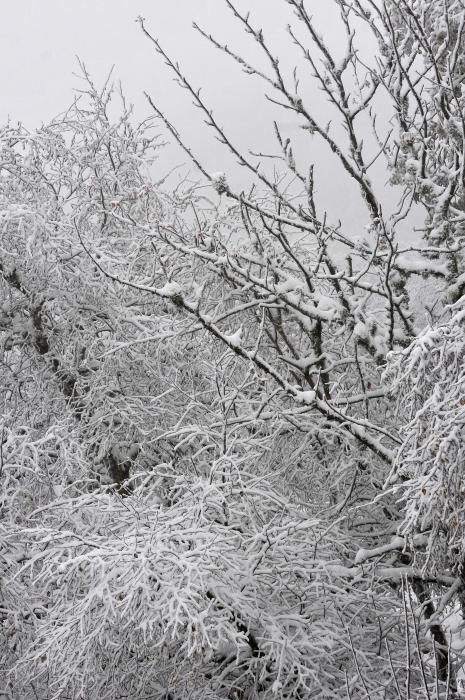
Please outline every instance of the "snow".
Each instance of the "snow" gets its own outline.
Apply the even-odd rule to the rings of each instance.
[[[241,344],[243,331],[241,326],[236,332],[224,336],[226,341],[228,342],[228,344],[234,347],[239,347]]]
[[[210,176],[213,181],[217,181],[225,179],[226,175],[225,176],[225,172],[221,171],[217,171],[209,173]]]
[[[448,275],[449,271],[448,264],[443,262],[439,262],[432,260],[428,260],[422,257],[416,257],[412,255],[400,254],[396,258],[396,267],[401,270],[408,273],[434,274],[445,277]]]
[[[192,284],[192,287],[194,298],[196,301],[200,300],[205,288],[205,282],[201,284],[199,284],[194,281]]]
[[[283,355],[282,358],[284,361],[303,371],[312,365],[316,364],[319,358],[318,358],[313,354],[298,359],[288,356]]]
[[[407,172],[414,174],[418,173],[421,167],[419,162],[417,159],[410,157],[405,162],[405,168]]]
[[[355,325],[353,330],[353,334],[355,338],[358,338],[365,341],[368,336],[368,330],[365,323],[358,321]]]
[[[302,289],[303,284],[302,281],[297,278],[290,277],[285,280],[275,285],[275,292],[278,294],[284,294],[291,291]]]
[[[308,390],[306,391],[297,391],[295,394],[295,398],[297,402],[305,404],[311,404],[315,402],[316,396],[316,392],[312,390]]]
[[[389,543],[369,550],[367,549],[360,549],[357,553],[355,560],[355,565],[358,565],[370,558],[376,557],[391,551],[396,550],[403,549],[406,540],[402,537],[396,537]]]
[[[167,282],[163,287],[155,289],[156,294],[163,297],[170,298],[175,297],[173,296],[181,295],[182,291],[180,285],[176,282]]]
[[[342,311],[342,307],[338,300],[335,298],[320,294],[318,295],[314,295],[315,300],[318,304],[318,311],[324,313],[328,319],[328,320],[332,318],[336,319],[341,316]]]

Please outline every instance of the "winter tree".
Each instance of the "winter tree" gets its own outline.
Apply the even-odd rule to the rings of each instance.
[[[464,292],[464,150],[463,41],[465,10],[460,0],[336,0],[346,45],[336,53],[310,15],[309,2],[290,0],[289,55],[295,55],[296,71],[288,72],[258,23],[229,0],[224,3],[269,66],[266,70],[203,27],[196,30],[248,75],[263,81],[269,103],[296,116],[310,145],[317,138],[326,146],[333,165],[358,187],[362,235],[356,238],[318,202],[318,170],[275,123],[274,169],[263,154],[238,148],[182,68],[141,19],[142,31],[201,112],[211,130],[254,181],[248,192],[233,189],[227,172],[210,173],[160,104],[147,95],[155,119],[137,125],[124,100],[108,85],[98,91],[84,69],[86,89],[64,115],[33,133],[8,125],[0,133],[2,426],[0,455],[2,532],[1,647],[5,697],[17,699],[176,698],[461,698],[461,614],[465,610],[463,560]],[[183,150],[218,197],[207,200],[191,177],[175,185],[156,169],[161,127]],[[320,122],[298,78],[309,71],[327,101],[328,121]],[[357,44],[361,32],[369,31],[379,50],[368,62]],[[391,207],[378,174],[381,162],[399,202]]]

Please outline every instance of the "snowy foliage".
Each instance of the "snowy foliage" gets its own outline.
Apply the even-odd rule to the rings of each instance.
[[[216,699],[433,700],[458,698],[462,660],[459,646],[447,638],[447,618],[464,600],[463,428],[464,424],[463,117],[462,93],[464,10],[458,1],[387,0],[382,9],[370,0],[337,0],[347,44],[333,54],[300,0],[287,0],[306,39],[291,25],[291,38],[329,102],[330,122],[319,122],[299,85],[298,71],[287,77],[262,31],[228,0],[226,4],[268,61],[268,74],[198,27],[202,35],[249,74],[264,80],[275,101],[301,120],[306,137],[325,143],[336,167],[357,186],[366,215],[357,238],[318,205],[314,169],[275,125],[278,169],[267,169],[260,155],[238,150],[198,91],[141,21],[143,31],[194,101],[217,138],[255,181],[248,195],[235,189],[227,172],[210,173],[161,109],[149,98],[151,109],[200,171],[200,187],[189,178],[174,183],[157,170],[158,137],[150,120],[137,125],[122,98],[117,109],[111,85],[98,92],[86,74],[87,89],[65,114],[34,132],[9,125],[0,131],[0,290],[1,392],[0,473],[1,666],[7,700]],[[399,206],[390,212],[370,168],[382,158],[400,192]],[[356,46],[362,23],[378,43],[380,51],[369,66]],[[419,285],[437,294],[435,306],[410,302]],[[376,121],[378,93],[393,112],[389,127]],[[410,231],[421,210],[426,217],[421,240]],[[216,201],[205,198],[205,184]]]
[[[402,427],[403,443],[396,456],[393,473],[388,481],[398,484],[397,491],[406,505],[402,532],[411,534],[420,531],[429,533],[428,557],[426,564],[430,570],[442,571],[447,567],[461,574],[464,557],[464,483],[463,466],[464,462],[465,390],[465,312],[461,308],[446,322],[424,330],[408,349],[391,357],[385,376],[397,400],[399,416],[408,422]]]

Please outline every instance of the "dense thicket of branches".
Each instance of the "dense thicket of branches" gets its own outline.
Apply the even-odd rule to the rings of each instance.
[[[351,179],[360,191],[362,237],[355,239],[317,203],[316,169],[275,124],[276,168],[268,169],[265,157],[238,150],[188,77],[141,20],[142,30],[202,112],[209,127],[255,181],[248,193],[234,190],[226,173],[210,174],[159,105],[149,98],[156,120],[136,125],[122,98],[116,119],[111,86],[97,90],[86,74],[87,90],[62,117],[32,133],[9,124],[0,131],[0,312],[2,425],[0,447],[1,507],[0,592],[2,697],[18,699],[219,698],[460,698],[462,613],[464,609],[464,402],[465,96],[463,89],[465,10],[461,0],[336,0],[347,45],[333,53],[302,0],[285,0],[295,21],[288,29],[299,67],[289,76],[259,26],[227,0],[226,5],[268,63],[266,71],[200,27],[196,29],[248,74],[261,78],[277,110],[291,110],[309,139],[321,139],[343,177]],[[196,183],[156,179],[159,120],[219,195],[214,204],[202,197]],[[328,123],[319,123],[299,82],[299,71],[310,71],[328,104]],[[373,170],[383,159],[400,202],[390,211]],[[369,65],[357,47],[357,35],[368,28],[379,48]]]

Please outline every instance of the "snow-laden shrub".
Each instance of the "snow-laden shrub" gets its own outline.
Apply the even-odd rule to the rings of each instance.
[[[428,562],[432,568],[439,569],[445,565],[461,567],[464,550],[465,515],[465,310],[460,307],[448,321],[434,327],[427,327],[405,351],[391,354],[385,380],[391,383],[391,392],[397,396],[397,413],[404,418],[405,424],[402,429],[403,443],[397,454],[389,482],[396,484],[404,506],[403,532],[410,534],[427,530],[430,534]]]

